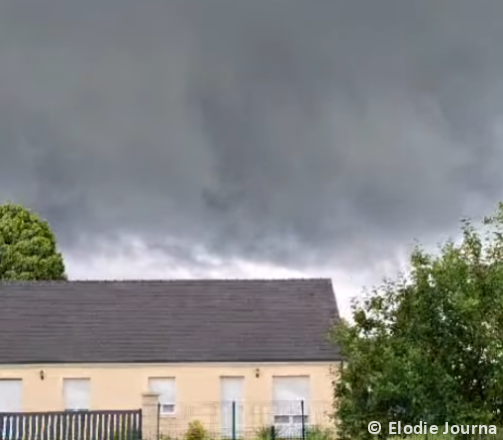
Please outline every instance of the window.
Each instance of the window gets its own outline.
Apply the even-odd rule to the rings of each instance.
[[[149,390],[158,394],[159,394],[160,412],[163,415],[172,415],[175,413],[176,405],[176,395],[175,378],[169,377],[171,378],[149,378]]]
[[[309,399],[310,395],[309,388],[309,376],[278,376],[273,378],[274,424],[284,435],[293,436],[297,435],[301,432],[302,426],[309,424]]]
[[[81,411],[90,409],[90,379],[86,378],[63,379],[63,390],[65,406],[65,411]]]
[[[22,380],[18,379],[0,379],[0,412],[22,412]]]
[[[14,413],[22,411],[22,380],[18,379],[0,379],[0,413]],[[16,427],[17,422],[16,417],[4,414],[0,416],[0,438],[6,440],[15,439],[19,433]]]
[[[244,386],[245,378],[243,377],[234,376],[234,377],[220,377],[221,395],[221,426],[223,437],[229,439],[233,437],[233,434],[237,434],[238,438],[244,438],[243,424],[243,416]]]

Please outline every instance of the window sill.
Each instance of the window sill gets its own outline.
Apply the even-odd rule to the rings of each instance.
[[[176,416],[176,412],[170,413],[161,413],[163,412],[159,413],[160,417],[167,418],[174,418]]]

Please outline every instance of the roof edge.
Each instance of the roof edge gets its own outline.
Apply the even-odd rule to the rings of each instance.
[[[96,362],[88,361],[41,360],[37,361],[21,361],[13,363],[11,362],[8,363],[0,362],[0,366],[10,365],[14,366],[47,365],[115,365],[120,365],[124,364],[131,365],[137,365],[174,364],[178,365],[183,364],[238,364],[263,363],[322,363],[339,362],[343,360],[342,355],[335,355],[331,357],[321,358],[289,358],[280,360],[266,359],[240,360],[173,360],[145,360],[103,361]]]

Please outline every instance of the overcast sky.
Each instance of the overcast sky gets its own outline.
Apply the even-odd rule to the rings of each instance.
[[[430,243],[455,233],[460,216],[487,213],[503,195],[503,51],[502,0],[133,0],[0,0],[0,200],[12,199],[40,212],[52,224],[66,257],[69,274],[73,278],[331,276],[343,311],[349,297],[396,266],[415,239]]]

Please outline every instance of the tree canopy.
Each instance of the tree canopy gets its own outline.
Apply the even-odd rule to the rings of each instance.
[[[19,205],[9,203],[0,206],[0,280],[66,280],[64,262],[62,256],[57,250],[56,239],[47,222],[42,220],[34,213]]]
[[[461,222],[461,240],[448,241],[441,245],[437,253],[429,253],[419,246],[410,255],[410,273],[398,276],[396,280],[386,280],[362,299],[353,303],[352,322],[343,321],[334,328],[333,338],[340,346],[346,361],[335,383],[335,413],[341,438],[369,438],[367,426],[370,421],[380,421],[383,427],[381,435],[386,436],[385,428],[390,421],[414,424],[427,421],[428,425],[442,425],[446,422],[459,424],[482,424],[503,426],[503,204],[499,204],[494,214],[477,223],[467,220]]]

